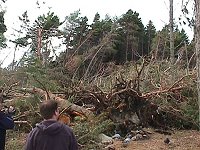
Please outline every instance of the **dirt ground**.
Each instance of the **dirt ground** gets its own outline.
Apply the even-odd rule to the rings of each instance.
[[[152,132],[152,134],[150,134],[150,139],[138,141],[132,141],[125,147],[123,146],[122,141],[114,141],[114,143],[109,146],[114,148],[112,149],[107,149],[110,150],[200,150],[200,133],[199,131],[189,130],[183,130],[181,131],[176,131],[171,135],[166,135],[155,132]],[[23,134],[17,133],[10,131],[12,132],[8,132],[8,137],[7,141],[6,150],[22,150],[24,145],[25,139],[27,135],[28,134]],[[165,144],[164,141],[167,138],[169,138],[171,142],[170,144]]]
[[[150,133],[150,139],[138,141],[132,141],[125,147],[123,146],[121,141],[115,141],[113,145],[114,148],[115,146],[115,150],[200,150],[200,133],[199,131],[195,131],[191,130],[189,131],[177,131],[171,135],[166,135],[154,132],[153,131],[151,135]],[[171,142],[170,144],[167,144],[163,141],[167,138],[169,138]]]

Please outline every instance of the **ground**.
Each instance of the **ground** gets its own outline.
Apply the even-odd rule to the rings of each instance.
[[[171,135],[166,135],[154,132],[150,135],[150,139],[146,140],[136,141],[132,141],[126,146],[128,147],[123,147],[122,142],[120,141],[115,141],[113,145],[111,145],[115,147],[115,150],[135,150],[133,149],[140,150],[187,150],[200,150],[200,133],[199,131],[189,130],[184,130],[180,131],[176,131]],[[6,150],[21,150],[24,148],[22,148],[24,144],[26,136],[26,134],[23,134],[14,132],[10,131],[12,132],[8,132],[8,137],[7,141]],[[170,138],[171,144],[165,144],[164,141],[168,136],[169,140]]]
[[[121,141],[118,141],[114,142],[114,146],[116,150],[131,150],[135,149],[140,150],[167,150],[171,149],[176,150],[200,150],[200,133],[199,131],[195,131],[191,130],[189,131],[177,131],[173,133],[175,134],[169,135],[171,136],[153,132],[150,136],[150,139],[146,140],[138,141],[132,141],[124,148]],[[167,144],[163,141],[167,138],[169,138],[171,142],[170,144]]]

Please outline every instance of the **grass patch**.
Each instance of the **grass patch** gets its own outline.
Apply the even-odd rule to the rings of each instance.
[[[10,130],[8,131],[7,132],[6,142],[6,146],[5,150],[23,150],[24,148],[25,143],[27,134],[23,133],[19,131]]]

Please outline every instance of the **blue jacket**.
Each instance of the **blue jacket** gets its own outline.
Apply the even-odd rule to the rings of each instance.
[[[7,114],[3,113],[5,112],[0,112],[0,150],[4,150],[5,148],[5,144],[6,130],[9,129],[13,129],[14,127],[14,122],[11,116]]]

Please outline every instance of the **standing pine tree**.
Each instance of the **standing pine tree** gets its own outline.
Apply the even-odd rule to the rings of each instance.
[[[149,54],[151,50],[152,45],[152,41],[153,39],[156,35],[156,30],[155,26],[154,26],[152,21],[150,20],[148,24],[146,25],[145,30],[145,35],[146,41],[145,39],[146,42],[144,48],[144,54]]]
[[[144,26],[142,23],[141,18],[139,18],[139,13],[135,12],[131,11],[133,10],[128,10],[125,15],[124,13],[121,18],[118,21],[119,26],[117,30],[117,35],[115,44],[115,48],[117,52],[116,55],[116,59],[117,63],[123,63],[127,61],[133,61],[137,59],[139,55],[143,54],[144,44]]]

